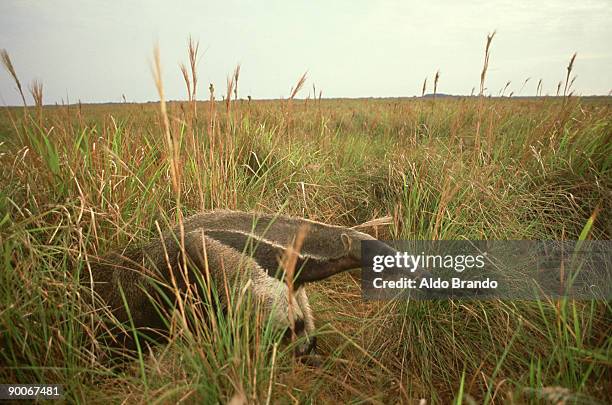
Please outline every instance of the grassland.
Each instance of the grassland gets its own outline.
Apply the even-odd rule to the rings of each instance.
[[[215,208],[282,212],[340,225],[351,226],[390,215],[392,224],[366,230],[381,238],[426,239],[609,239],[612,232],[610,209],[612,186],[612,102],[610,98],[582,99],[576,97],[328,100],[319,98],[266,101],[236,100],[228,88],[226,101],[170,102],[164,115],[159,103],[43,106],[41,86],[38,107],[3,109],[0,118],[0,383],[63,383],[67,402],[192,402],[323,403],[418,403],[421,398],[430,403],[571,403],[610,402],[612,398],[612,313],[609,303],[566,300],[541,302],[493,301],[366,302],[361,299],[358,272],[345,273],[309,288],[319,330],[319,348],[327,362],[314,368],[293,361],[291,350],[245,316],[219,322],[217,328],[193,334],[176,331],[170,343],[121,366],[112,367],[105,359],[106,348],[97,338],[99,315],[83,311],[81,291],[74,275],[86,266],[87,258],[120,246],[139,243],[156,235],[157,224],[173,223],[182,215]]]

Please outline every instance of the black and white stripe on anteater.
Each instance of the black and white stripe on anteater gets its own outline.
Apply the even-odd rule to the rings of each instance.
[[[315,341],[309,338],[314,330],[314,319],[304,287],[305,283],[321,280],[343,271],[359,267],[361,258],[361,240],[375,240],[372,236],[349,228],[334,226],[299,218],[232,211],[212,211],[191,216],[184,221],[184,243],[186,258],[182,257],[177,228],[141,247],[128,249],[120,253],[113,253],[91,263],[91,272],[86,269],[82,272],[83,284],[93,288],[105,306],[109,307],[119,322],[129,322],[129,316],[124,304],[127,303],[134,326],[140,330],[164,334],[165,325],[152,299],[162,303],[157,291],[166,289],[171,298],[172,274],[179,290],[184,293],[190,285],[203,285],[194,281],[204,274],[207,267],[213,282],[220,286],[226,280],[250,286],[252,293],[263,306],[275,324],[286,329],[290,323],[288,316],[289,296],[283,272],[279,262],[288,246],[292,245],[299,230],[306,224],[307,230],[300,250],[293,283],[295,291],[291,294],[295,329],[298,336],[307,336],[305,345],[298,349],[300,355],[314,350]],[[395,250],[380,242],[381,254],[394,254]],[[189,263],[186,273],[181,271],[183,262]],[[126,335],[122,344],[129,345],[129,339]],[[187,274],[187,281],[181,274]]]

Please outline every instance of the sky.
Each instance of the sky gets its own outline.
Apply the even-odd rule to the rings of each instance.
[[[1,0],[0,5],[0,47],[8,51],[24,88],[35,79],[43,83],[45,104],[67,102],[120,102],[124,96],[132,103],[158,100],[151,69],[155,43],[160,47],[163,78],[167,99],[186,99],[186,90],[179,68],[179,62],[187,62],[187,40],[190,35],[200,42],[199,80],[198,99],[208,99],[208,84],[213,82],[219,99],[229,74],[240,64],[239,98],[286,98],[301,75],[306,71],[308,79],[299,97],[312,95],[312,84],[326,97],[408,97],[421,94],[422,82],[427,76],[431,93],[434,73],[440,71],[438,93],[469,94],[474,86],[478,89],[487,34],[495,30],[485,91],[497,95],[507,82],[512,81],[505,94],[534,95],[539,78],[543,80],[543,93],[555,94],[558,82],[564,78],[570,57],[576,51],[574,91],[581,95],[607,95],[612,89],[612,0],[481,0],[469,1],[351,0],[233,1],[185,0],[176,2],[152,0]],[[0,105],[14,105],[22,103],[13,82],[4,69],[0,69]]]

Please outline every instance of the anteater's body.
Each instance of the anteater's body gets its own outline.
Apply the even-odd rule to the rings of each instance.
[[[165,310],[172,309],[176,303],[176,291],[183,295],[190,287],[201,296],[207,293],[205,286],[213,282],[217,296],[213,301],[226,305],[222,290],[229,283],[233,287],[249,286],[251,293],[271,317],[275,324],[286,329],[293,324],[296,335],[306,335],[305,344],[298,351],[305,353],[314,348],[314,340],[309,338],[314,329],[314,320],[303,283],[320,280],[342,271],[359,267],[361,258],[360,245],[361,240],[375,240],[371,236],[349,228],[334,226],[298,218],[231,211],[213,211],[195,215],[184,220],[182,237],[178,227],[142,247],[128,249],[119,253],[114,253],[93,262],[82,273],[83,283],[93,289],[104,305],[111,310],[118,321],[152,333],[165,332],[167,326],[161,313]],[[303,233],[292,282],[294,290],[289,295],[286,275],[280,263],[288,247],[292,246],[299,232]],[[381,243],[381,249],[391,253],[391,248]],[[289,296],[293,301],[289,311]],[[288,318],[290,311],[294,320]]]

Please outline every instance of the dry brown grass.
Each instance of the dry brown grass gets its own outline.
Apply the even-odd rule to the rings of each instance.
[[[21,83],[18,77],[8,52],[5,48],[0,51],[0,58],[4,67],[14,81],[18,91],[21,97],[24,107],[27,107],[27,104]]]
[[[572,72],[577,53],[574,53],[571,57],[567,67],[566,68],[567,71],[565,83],[563,94],[564,97],[568,96],[568,91],[571,90],[571,86],[575,80],[575,76],[570,82],[571,71]]]

